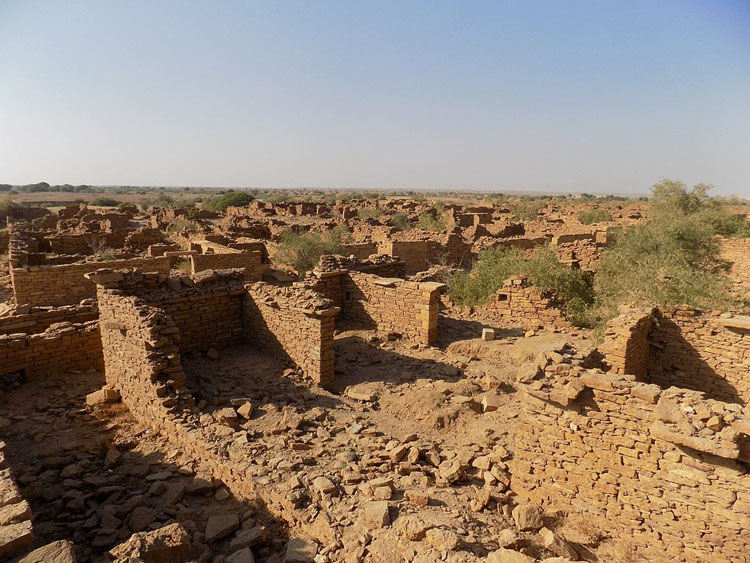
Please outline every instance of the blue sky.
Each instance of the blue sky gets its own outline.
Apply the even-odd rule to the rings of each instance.
[[[717,193],[750,196],[750,0],[596,0],[408,2],[322,1],[317,2],[64,1],[0,1],[0,182],[201,186],[447,188],[644,193],[661,176],[715,184]]]

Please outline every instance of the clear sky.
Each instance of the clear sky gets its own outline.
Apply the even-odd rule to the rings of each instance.
[[[0,183],[20,183],[264,187],[450,188],[644,193],[661,176],[716,185],[716,193],[750,196],[750,0],[669,0],[363,1],[228,1],[0,0]]]

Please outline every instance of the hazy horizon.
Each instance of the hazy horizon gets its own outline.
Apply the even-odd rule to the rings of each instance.
[[[446,190],[643,195],[662,177],[714,184],[713,195],[750,196],[750,2],[744,0],[633,2],[544,1],[514,2],[267,2],[72,2],[0,1],[0,183],[28,183],[280,189]]]

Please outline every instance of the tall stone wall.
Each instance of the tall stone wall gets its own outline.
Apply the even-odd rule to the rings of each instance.
[[[444,284],[429,282],[411,282],[396,278],[386,278],[358,272],[350,272],[343,279],[343,299],[342,317],[368,328],[373,328],[383,333],[396,333],[407,339],[426,344],[433,344],[438,338],[439,296]]]
[[[636,382],[635,377],[589,372],[576,379],[554,383],[537,381],[522,388],[523,414],[515,429],[511,489],[548,507],[590,513],[603,528],[619,536],[632,537],[639,549],[640,560],[650,560],[657,555],[678,561],[747,561],[747,533],[750,529],[750,477],[746,445],[750,426],[739,406],[703,400],[697,392],[672,389],[663,392],[655,385]]]
[[[334,378],[334,339],[335,317],[339,310],[328,301],[308,289],[293,287],[280,288],[261,282],[246,285],[247,292],[243,300],[243,310],[246,340],[253,346],[269,354],[292,362],[303,370],[305,374],[322,386],[331,386]]]
[[[15,299],[18,305],[29,305],[36,307],[45,305],[52,306],[73,305],[78,303],[83,299],[96,297],[96,287],[94,283],[85,279],[84,275],[103,267],[115,269],[126,268],[137,268],[149,272],[158,272],[165,275],[170,272],[170,260],[164,257],[142,258],[104,262],[84,262],[52,266],[33,266],[23,267],[11,265],[11,277]]]
[[[20,371],[27,379],[46,376],[55,373],[67,371],[101,370],[103,366],[102,349],[98,321],[90,321],[85,323],[59,323],[51,326],[43,332],[33,334],[17,333],[0,335],[0,375],[12,374]]]

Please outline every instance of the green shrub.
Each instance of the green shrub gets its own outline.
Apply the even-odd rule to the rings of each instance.
[[[0,216],[9,215],[12,210],[15,206],[10,197],[7,197],[0,201]]]
[[[185,231],[186,230],[189,232],[196,232],[199,230],[199,226],[194,222],[184,218],[177,218],[167,227],[167,232],[171,234]]]
[[[350,234],[345,227],[337,227],[324,233],[312,232],[296,233],[290,230],[282,233],[280,245],[274,259],[280,263],[293,267],[300,277],[307,272],[313,269],[318,263],[321,256],[329,254],[341,254],[345,251],[343,245],[350,239]]]
[[[383,214],[383,210],[378,207],[374,206],[367,206],[362,208],[358,209],[358,217],[365,219],[371,218],[373,219],[378,217]]]
[[[402,231],[406,230],[410,227],[410,223],[407,217],[404,213],[398,212],[392,216],[390,222],[393,226]]]
[[[670,305],[687,304],[698,308],[725,307],[728,303],[728,282],[722,271],[722,263],[719,257],[719,249],[711,226],[690,216],[662,216],[624,230],[621,235],[616,237],[614,244],[603,252],[595,283],[597,304],[589,313],[591,324],[600,323],[616,315],[618,305],[632,302],[648,305]]]
[[[442,216],[436,217],[427,210],[420,215],[416,225],[418,229],[437,232],[444,231],[446,230],[446,225],[442,218]]]
[[[98,252],[98,257],[100,261],[113,261],[117,259],[114,249],[110,248],[104,248]]]
[[[242,207],[246,206],[255,199],[253,195],[247,192],[237,191],[230,191],[215,199],[213,206],[214,209],[220,211],[225,211],[229,207]]]
[[[90,202],[90,205],[94,206],[109,207],[116,207],[122,204],[122,202],[118,200],[112,198],[106,197],[101,197],[95,199]]]
[[[540,210],[547,206],[548,201],[543,199],[523,199],[516,202],[508,202],[508,206],[518,220],[533,220],[537,218]]]
[[[468,306],[480,305],[487,302],[503,284],[511,276],[520,276],[528,278],[530,282],[544,292],[549,292],[557,302],[568,319],[579,324],[584,324],[586,309],[595,301],[591,285],[585,274],[580,270],[571,268],[561,263],[551,250],[546,248],[540,249],[529,257],[519,249],[496,247],[481,252],[470,273],[460,272],[453,276],[449,284],[450,295],[457,304]]]
[[[601,222],[612,221],[613,219],[612,215],[605,210],[597,208],[580,212],[578,218],[581,223],[586,225],[595,224]]]

